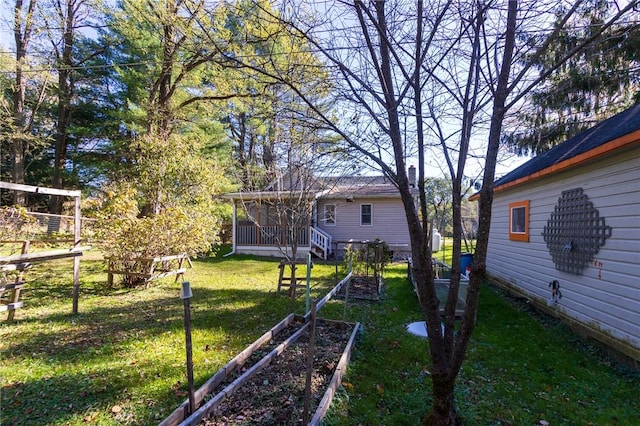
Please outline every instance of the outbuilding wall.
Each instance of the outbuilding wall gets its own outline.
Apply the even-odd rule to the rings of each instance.
[[[487,261],[488,273],[542,306],[551,297],[550,280],[559,280],[562,297],[557,303],[550,306],[548,311],[588,331],[590,335],[604,342],[636,360],[640,360],[640,143],[631,148],[586,164],[495,193]],[[579,275],[557,270],[542,234],[563,192],[580,187],[611,230],[611,235]],[[509,240],[509,204],[529,200],[529,242]]]

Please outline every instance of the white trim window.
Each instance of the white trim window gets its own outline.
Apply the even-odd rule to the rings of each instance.
[[[361,204],[360,209],[360,225],[363,226],[372,226],[373,224],[373,208],[372,204]]]
[[[325,204],[324,207],[324,222],[325,226],[336,226],[336,205],[334,204]]]

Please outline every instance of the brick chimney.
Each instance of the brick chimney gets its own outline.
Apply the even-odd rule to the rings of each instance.
[[[416,186],[416,169],[412,164],[408,169],[408,175],[409,185],[413,188],[417,187]]]

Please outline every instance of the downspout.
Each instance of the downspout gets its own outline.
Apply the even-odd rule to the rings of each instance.
[[[237,208],[235,199],[233,199],[232,216],[232,250],[231,252],[224,255],[223,256],[223,257],[227,257],[232,255],[236,253],[236,230],[237,212]]]

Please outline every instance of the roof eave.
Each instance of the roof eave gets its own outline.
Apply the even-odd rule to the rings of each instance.
[[[253,192],[239,192],[222,194],[221,198],[227,199],[233,201],[247,201],[262,200],[266,201],[283,199],[288,198],[298,198],[301,196],[311,199],[315,197],[317,193],[312,191],[311,192],[303,191],[255,191]]]
[[[494,188],[494,193],[506,190],[522,184],[530,182],[584,163],[592,161],[621,149],[628,147],[640,141],[640,130],[635,131],[606,143],[591,150],[575,156],[540,170],[529,175],[501,185]],[[469,199],[474,200],[479,198],[479,193],[474,195]]]

